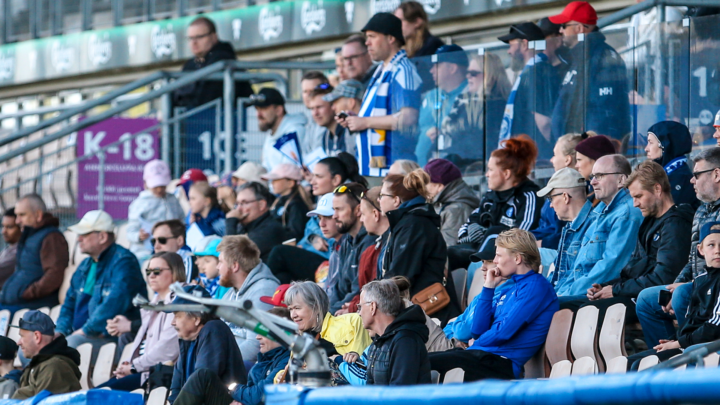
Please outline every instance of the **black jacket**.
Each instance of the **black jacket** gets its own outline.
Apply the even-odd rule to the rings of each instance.
[[[360,289],[358,281],[359,264],[362,253],[370,246],[374,243],[375,238],[368,234],[363,226],[354,238],[347,234],[344,235],[339,239],[340,247],[338,252],[339,256],[339,273],[337,281],[329,297],[330,309],[330,313],[333,314],[342,307],[342,305],[350,301],[356,296],[360,294]]]
[[[438,48],[444,45],[444,42],[439,38],[427,32],[422,45],[420,49],[413,55],[412,60],[415,62],[418,73],[422,80],[421,92],[425,92],[434,88],[435,86],[435,82],[430,71],[432,67],[431,56],[435,54]]]
[[[223,97],[223,81],[198,81],[183,87],[175,91],[173,95],[175,105],[190,108],[199,106],[215,99]],[[236,60],[235,52],[230,43],[218,41],[203,59],[194,58],[186,62],[182,68],[182,72],[189,72],[198,70],[222,60]],[[254,93],[248,82],[245,81],[241,82],[236,82],[235,94],[236,98],[247,97]]]
[[[693,345],[709,342],[720,339],[720,315],[717,311],[718,305],[720,305],[720,268],[714,268],[705,266],[706,273],[694,278],[692,290],[691,299],[686,318],[686,322],[678,334],[678,342],[683,349]]]
[[[429,332],[425,322],[425,314],[419,306],[413,305],[402,311],[386,329],[382,335],[373,337],[373,343],[368,350],[367,379],[367,385],[405,385],[430,384],[430,363],[425,345],[428,339]]]
[[[622,270],[619,278],[607,283],[613,286],[613,296],[625,296],[636,298],[643,289],[654,286],[671,284],[685,265],[690,250],[692,222],[694,211],[688,204],[674,206],[660,218],[646,217],[640,227],[637,245],[630,261]]]
[[[700,204],[693,187],[690,181],[692,177],[692,170],[685,155],[689,154],[692,150],[692,139],[688,127],[680,123],[672,121],[664,121],[655,124],[648,129],[648,135],[652,133],[657,137],[663,150],[663,155],[659,158],[654,160],[664,168],[669,178],[673,200],[677,204],[690,204],[693,209],[697,209]]]
[[[272,248],[289,239],[286,234],[286,232],[281,223],[274,219],[269,211],[245,226],[236,218],[226,218],[226,235],[247,235],[258,247],[261,253],[261,259],[266,262]]]
[[[298,193],[292,193],[286,196],[282,196],[275,201],[271,210],[273,217],[283,225],[288,239],[295,238],[297,242],[303,239],[306,225],[308,219],[307,214],[309,208]]]

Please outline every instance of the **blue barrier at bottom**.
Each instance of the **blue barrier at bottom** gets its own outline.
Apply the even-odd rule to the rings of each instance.
[[[665,370],[654,372],[643,372],[620,375],[606,375],[571,377],[550,380],[484,381],[472,383],[441,385],[428,385],[405,387],[345,387],[310,389],[286,385],[274,385],[266,388],[266,405],[370,405],[374,404],[395,405],[425,405],[485,403],[496,405],[511,405],[544,404],[562,405],[681,404],[720,404],[720,394],[717,387],[720,380],[720,368],[679,371]]]
[[[77,392],[65,394],[53,395],[48,391],[43,391],[33,397],[23,400],[0,400],[0,405],[144,405],[143,396],[138,394],[132,394],[128,392],[92,389],[94,390]]]

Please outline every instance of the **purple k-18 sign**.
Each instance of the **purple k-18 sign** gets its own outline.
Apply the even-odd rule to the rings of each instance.
[[[93,154],[102,148],[113,143],[124,140],[106,151],[104,169],[105,176],[104,199],[104,208],[115,220],[127,218],[129,205],[143,189],[143,167],[149,161],[158,157],[159,141],[157,131],[144,132],[131,140],[131,136],[158,124],[157,120],[148,118],[111,118],[86,128],[78,132],[77,156]],[[80,219],[86,212],[98,209],[99,172],[100,166],[98,156],[79,162],[78,173],[78,199],[77,215]]]

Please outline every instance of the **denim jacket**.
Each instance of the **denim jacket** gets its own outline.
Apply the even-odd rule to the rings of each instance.
[[[566,282],[556,288],[559,296],[584,295],[593,283],[603,284],[620,276],[620,272],[628,262],[637,243],[639,229],[643,219],[641,212],[638,208],[633,207],[633,201],[628,191],[623,188],[618,192],[609,205],[602,202],[593,210],[596,215],[595,222],[588,228],[571,272],[566,277]]]
[[[588,229],[595,221],[597,217],[590,201],[586,201],[583,207],[576,218],[571,222],[566,223],[561,232],[561,238],[558,247],[558,254],[554,262],[556,268],[546,276],[555,289],[557,291],[567,283],[582,243],[584,236]]]
[[[117,315],[125,315],[129,320],[139,319],[139,310],[132,305],[132,300],[138,293],[147,298],[147,288],[141,273],[140,267],[135,255],[125,248],[114,243],[101,254],[98,261],[95,285],[88,306],[89,317],[82,329],[87,336],[96,336],[101,335],[107,338],[106,321],[113,318]],[[92,258],[88,256],[78,267],[71,279],[71,283],[57,321],[56,331],[67,336],[73,332],[73,318],[85,284],[88,272],[91,266]]]

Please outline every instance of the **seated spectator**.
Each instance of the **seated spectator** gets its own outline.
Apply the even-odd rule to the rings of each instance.
[[[24,314],[18,325],[12,326],[19,328],[20,339],[18,343],[26,358],[30,359],[30,363],[25,367],[21,377],[19,387],[12,396],[12,399],[26,399],[34,396],[44,390],[50,391],[53,395],[78,391],[82,389],[80,384],[81,372],[79,368],[80,362],[80,355],[76,349],[70,347],[64,336],[55,334],[55,325],[49,316],[37,310],[30,310]],[[128,252],[128,257],[135,257]]]
[[[377,280],[369,283],[363,287],[359,305],[359,312],[364,327],[374,334],[373,343],[368,352],[367,377],[367,385],[413,385],[430,383],[430,363],[425,345],[428,339],[428,330],[425,324],[425,315],[422,308],[414,304],[406,309],[397,286],[392,280]]]
[[[530,231],[538,227],[543,202],[535,194],[540,188],[528,178],[537,156],[537,149],[533,141],[522,136],[504,141],[502,148],[493,151],[488,162],[488,170],[485,175],[487,179],[489,191],[485,193],[478,208],[474,210],[458,233],[458,244],[448,249],[449,269],[467,268],[470,262],[469,256],[476,252],[487,236],[511,228],[518,228]]]
[[[227,325],[212,314],[204,312],[200,313],[178,311],[173,313],[174,317],[172,323],[180,339],[178,360],[175,364],[168,402],[173,404],[186,384],[196,373],[201,375],[210,372],[215,373],[226,387],[234,383],[239,384],[247,384],[247,375],[242,356],[230,329]],[[185,292],[206,298],[211,298],[206,290],[199,286],[188,285],[183,288]],[[197,304],[175,296],[172,304]]]
[[[264,181],[260,177],[268,172],[262,165],[255,162],[246,161],[232,174],[232,178],[233,186],[237,187],[249,182],[258,182],[262,184],[266,185]]]
[[[344,41],[341,51],[344,63],[344,68],[349,79],[361,82],[363,89],[368,87],[377,66],[374,63],[368,51],[366,43],[367,40],[363,34],[353,34]]]
[[[22,233],[21,228],[16,222],[15,210],[12,206],[4,212],[2,216],[2,235],[5,246],[0,253],[0,288],[14,272],[16,267],[16,259],[19,241]]]
[[[631,172],[630,164],[623,155],[610,155],[599,158],[594,165],[591,184],[595,192],[595,196],[600,202],[593,211],[597,219],[587,229],[575,261],[567,277],[556,286],[558,296],[562,296],[561,301],[573,300],[578,296],[585,296],[593,284],[604,284],[619,277],[621,271],[628,263],[637,243],[638,234],[642,219],[641,211],[633,206],[632,199],[624,184]]]
[[[269,173],[274,167],[282,163],[300,164],[301,162],[293,157],[283,153],[274,145],[283,137],[295,135],[297,142],[297,148],[299,152],[303,152],[303,141],[305,134],[306,117],[302,114],[288,114],[285,108],[285,99],[280,92],[271,88],[263,88],[259,93],[257,99],[253,104],[256,110],[259,128],[261,132],[270,131],[264,142],[262,153],[262,164]]]
[[[186,225],[189,229],[195,223],[205,236],[212,235],[224,236],[226,231],[225,224],[225,214],[220,208],[217,198],[216,190],[210,186],[208,182],[196,182],[190,187],[189,196],[190,209],[186,221]]]
[[[219,254],[217,247],[223,239],[214,235],[203,238],[199,243],[194,252],[195,259],[200,275],[200,283],[208,292],[214,298],[221,299],[229,289],[229,287],[220,286],[220,277],[218,268]]]
[[[432,369],[443,375],[448,371],[458,367],[465,371],[464,381],[474,381],[488,378],[509,379],[521,378],[524,364],[532,357],[545,342],[554,313],[558,310],[558,301],[551,286],[543,276],[537,273],[540,263],[540,256],[534,236],[526,230],[518,229],[511,229],[501,233],[496,239],[496,255],[494,261],[497,267],[488,271],[480,300],[474,314],[472,329],[472,336],[475,340],[467,350],[458,349],[430,354]],[[499,298],[494,292],[499,280],[508,278],[514,282]]]
[[[390,235],[378,266],[381,271],[377,276],[378,279],[386,279],[395,276],[405,276],[411,284],[410,296],[414,297],[420,292],[437,283],[442,283],[450,298],[450,304],[430,315],[440,320],[442,324],[446,324],[448,320],[460,314],[460,306],[456,296],[452,278],[445,275],[447,249],[440,230],[440,218],[431,205],[426,203],[428,176],[421,168],[405,176],[389,175],[383,181],[382,189],[378,201],[384,215],[388,218]]]
[[[190,188],[194,183],[201,182],[208,182],[207,176],[199,169],[187,169],[183,174],[180,179],[178,185],[182,187],[186,197],[189,197]]]
[[[155,159],[149,162],[144,166],[143,179],[145,188],[131,204],[128,209],[128,215],[127,238],[130,243],[130,249],[136,256],[139,262],[142,262],[151,256],[153,252],[152,245],[146,242],[151,236],[148,231],[155,223],[174,219],[182,220],[185,214],[177,198],[172,194],[166,193],[166,186],[172,181],[169,167],[164,161]]]
[[[291,352],[279,343],[266,337],[258,335],[257,339],[260,344],[260,352],[258,356],[258,361],[249,371],[247,384],[239,384],[228,392],[228,387],[216,373],[205,369],[193,374],[183,387],[174,403],[178,405],[229,405],[235,401],[244,405],[263,405],[265,394],[264,389],[266,385],[272,385],[275,375],[282,371],[290,358]],[[285,308],[276,307],[269,309],[268,313],[290,320],[290,312]]]
[[[242,184],[238,189],[237,194],[236,208],[227,214],[225,227],[227,235],[246,235],[259,247],[262,260],[267,260],[273,247],[280,245],[288,239],[286,232],[282,224],[274,219],[270,209],[274,201],[274,197],[264,185],[254,182]]]
[[[0,336],[0,397],[5,398],[11,398],[19,387],[22,371],[14,368],[14,361],[18,351],[18,346],[14,340],[4,336]]]
[[[445,337],[443,330],[431,317],[424,313],[425,320],[425,324],[429,332],[428,339],[425,345],[428,353],[444,351],[454,348],[454,343]],[[393,276],[390,280],[394,282],[397,286],[405,308],[408,308],[414,305],[410,300],[410,292],[411,286],[407,278],[400,276]]]
[[[191,249],[186,244],[186,229],[184,224],[179,220],[169,220],[155,223],[152,229],[152,237],[151,242],[154,248],[155,252],[169,252],[176,253],[182,257],[185,265],[186,273],[186,280],[190,281],[197,279],[199,271],[193,260]]]
[[[588,136],[578,143],[575,148],[576,152],[576,162],[575,167],[588,182],[588,197],[593,203],[593,208],[601,201],[594,196],[594,192],[590,181],[592,178],[592,171],[595,164],[598,159],[604,156],[611,155],[616,153],[615,148],[610,139],[604,136],[586,132],[582,136]]]
[[[561,231],[566,222],[559,219],[554,209],[551,205],[550,199],[546,199],[541,212],[541,216],[539,226],[535,230],[531,231],[537,240],[541,242],[540,247],[551,249],[557,249],[561,235]],[[567,134],[560,137],[557,141],[553,150],[553,156],[550,160],[553,166],[555,172],[565,168],[574,168],[576,164],[576,154],[575,147],[582,139],[582,135],[572,134]]]
[[[102,344],[117,341],[106,332],[107,321],[119,315],[123,315],[131,321],[139,318],[139,310],[132,305],[132,299],[138,294],[147,298],[147,291],[137,259],[130,251],[115,243],[114,227],[111,216],[103,211],[90,211],[84,215],[79,223],[67,228],[76,234],[81,252],[89,256],[80,263],[72,277],[57,323],[56,331],[65,336],[69,346],[74,348],[84,343],[90,343],[93,347],[91,365],[95,360]]]
[[[120,359],[121,363],[116,368],[111,379],[97,388],[108,387],[114,390],[131,391],[141,388],[147,380],[150,374],[150,370],[158,363],[172,363],[176,361],[179,354],[178,335],[172,324],[174,317],[172,313],[159,312],[141,309],[142,324],[132,343],[130,357]],[[161,302],[168,304],[172,303],[174,295],[170,290],[171,283],[179,282],[183,284],[186,280],[183,259],[175,253],[160,252],[153,255],[146,270],[148,286],[156,293],[150,303],[155,304]]]
[[[222,176],[219,181],[213,183],[212,186],[216,189],[218,201],[220,205],[221,210],[226,213],[233,209],[235,204],[236,198],[236,194],[231,173],[227,173]]]
[[[337,88],[326,86],[320,86],[311,92],[310,108],[312,112],[313,119],[317,125],[315,137],[318,144],[316,149],[320,148],[329,156],[336,156],[341,152],[347,152],[355,156],[357,133],[352,133],[346,128],[338,124],[335,117],[342,112],[355,114],[359,112],[362,99],[362,84],[354,80],[348,80],[338,84]]]
[[[404,176],[415,170],[420,169],[419,164],[413,160],[403,159],[399,159],[401,160],[397,160],[393,163],[388,171],[388,175],[395,174]]]
[[[643,329],[643,333],[648,347],[654,347],[661,340],[666,340],[675,335],[673,320],[677,320],[681,328],[684,324],[692,288],[692,281],[700,275],[705,273],[704,261],[697,256],[698,242],[698,236],[704,224],[720,220],[720,173],[717,169],[720,165],[720,148],[714,147],[702,151],[693,158],[694,169],[692,182],[696,191],[696,195],[702,204],[695,213],[692,226],[691,248],[687,263],[672,284],[647,288],[638,295],[636,311]],[[672,299],[665,308],[659,305],[659,296],[661,290],[668,290],[672,292]]]
[[[274,292],[280,283],[273,275],[269,268],[261,261],[259,248],[248,236],[242,235],[226,236],[217,247],[217,251],[220,252],[218,267],[220,278],[220,286],[232,288],[221,298],[230,301],[237,301],[241,303],[247,300],[252,301],[254,307],[263,310],[268,310],[271,306],[260,301],[260,297],[270,295]],[[254,332],[228,322],[244,360],[254,361],[260,348]]]
[[[470,217],[471,212],[480,205],[480,201],[470,187],[462,178],[462,174],[457,166],[445,159],[434,159],[425,165],[424,169],[430,177],[430,181],[427,185],[428,196],[441,220],[441,232],[447,246],[457,245],[457,236],[460,228],[464,223],[466,218]]]
[[[698,209],[700,202],[696,196],[691,183],[692,173],[687,161],[686,155],[692,151],[692,139],[688,127],[683,124],[673,121],[663,121],[655,124],[648,129],[647,138],[647,145],[645,149],[648,159],[652,159],[664,168],[669,178],[673,201],[677,204],[689,204],[694,209]]]
[[[4,283],[0,295],[0,309],[8,309],[12,313],[20,309],[26,308],[37,309],[43,307],[52,307],[59,304],[58,293],[64,277],[64,273],[69,263],[68,245],[63,235],[58,228],[60,224],[60,220],[48,212],[45,204],[40,196],[35,194],[29,194],[20,199],[15,206],[16,223],[20,226],[22,232],[18,243],[15,270]]]
[[[715,114],[714,125],[713,125],[715,132],[713,133],[713,137],[716,141],[718,146],[720,146],[720,110]]]
[[[288,238],[294,238],[299,241],[302,238],[307,220],[306,215],[313,203],[305,188],[300,185],[300,182],[303,178],[302,172],[299,166],[287,163],[278,165],[269,173],[262,176],[262,179],[270,181],[273,192],[277,197],[270,207],[270,211],[273,217],[281,223]]]

